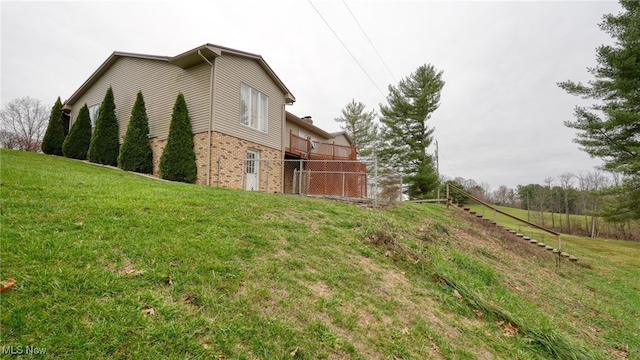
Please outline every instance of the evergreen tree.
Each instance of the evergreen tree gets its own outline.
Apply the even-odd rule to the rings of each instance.
[[[597,48],[596,53],[597,67],[587,69],[596,78],[586,84],[567,81],[557,84],[570,94],[598,101],[595,105],[588,107],[577,106],[574,111],[575,121],[565,121],[565,126],[578,130],[577,137],[574,141],[585,151],[593,157],[602,158],[605,169],[623,174],[625,178],[623,185],[613,191],[618,200],[617,204],[606,208],[605,214],[610,220],[623,221],[630,219],[640,219],[640,152],[640,2],[636,1],[620,0],[623,11],[617,15],[609,14],[604,16],[600,28],[615,39],[614,45],[603,45]]]
[[[358,157],[366,159],[371,157],[374,153],[376,146],[378,134],[378,124],[374,123],[375,115],[375,111],[366,112],[364,103],[358,102],[357,104],[354,99],[341,110],[341,116],[333,120],[342,124],[341,127],[352,139],[358,152]]]
[[[399,168],[405,175],[404,183],[408,184],[408,193],[411,198],[423,198],[429,195],[437,188],[438,178],[435,170],[433,156],[427,153],[427,148],[432,142],[434,129],[426,125],[432,114],[439,107],[440,93],[444,85],[442,78],[442,71],[437,71],[431,64],[419,66],[411,75],[400,81],[397,86],[389,86],[388,105],[381,105],[382,141],[379,157],[385,166]]]
[[[167,142],[160,160],[159,168],[161,177],[168,180],[192,183],[195,181],[197,173],[196,159],[194,149],[193,135],[186,102],[182,93],[179,93],[175,102]]]
[[[119,152],[119,137],[118,122],[116,117],[113,91],[110,86],[106,93],[103,101],[100,106],[98,116],[88,152],[88,158],[91,162],[114,166],[116,166]]]
[[[49,154],[63,156],[62,147],[65,137],[64,126],[62,120],[62,104],[59,96],[51,111],[48,126],[42,141],[42,150],[45,154]]]
[[[62,146],[63,153],[65,157],[83,160],[87,159],[87,154],[91,140],[91,123],[88,106],[85,104],[80,110],[78,115],[69,132]]]
[[[62,112],[61,121],[63,125],[65,138],[68,134],[70,130],[70,118],[68,113]]]
[[[149,140],[149,128],[145,105],[142,93],[143,92],[139,91],[134,105],[132,111],[131,116],[118,159],[118,166],[125,170],[143,173],[153,173],[153,160],[152,149]]]

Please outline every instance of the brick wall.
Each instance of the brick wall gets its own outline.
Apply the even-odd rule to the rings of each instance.
[[[212,132],[210,180],[210,185],[239,189],[243,187],[243,161],[247,155],[247,150],[259,151],[259,159],[267,159],[280,160],[284,158],[281,150],[271,148],[217,132]],[[283,174],[282,161],[269,162],[260,160],[259,167],[259,191],[282,192],[282,180]],[[196,179],[196,184],[206,185],[207,151],[208,137],[206,132],[194,134],[194,146],[198,171]],[[152,137],[151,142],[153,153],[153,174],[159,177],[159,163],[162,152],[166,144],[166,140],[160,140]]]
[[[164,149],[166,145],[166,140],[159,140],[155,137],[150,139],[152,149],[153,157],[153,176],[159,176],[159,168],[160,158]]]
[[[236,188],[242,188],[243,184],[243,161],[247,155],[247,150],[259,151],[259,159],[266,159],[281,160],[273,162],[261,161],[259,164],[259,191],[282,192],[282,163],[283,155],[281,150],[271,148],[224,134],[213,132],[212,143],[212,153],[211,184],[215,186],[219,183],[221,187]],[[218,180],[218,158],[220,162],[220,176]]]

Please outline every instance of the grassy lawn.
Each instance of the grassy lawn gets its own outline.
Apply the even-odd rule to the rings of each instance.
[[[4,349],[32,346],[46,349],[47,356],[61,358],[375,359],[613,359],[640,359],[640,269],[640,243],[571,237],[562,238],[582,266],[564,262],[559,268],[549,253],[509,239],[494,228],[484,226],[456,209],[447,212],[443,206],[411,204],[375,210],[321,200],[157,181],[118,170],[46,155],[0,150],[1,181],[0,279],[16,278],[16,286],[0,295],[0,343]]]

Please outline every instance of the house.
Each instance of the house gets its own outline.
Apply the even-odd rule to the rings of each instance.
[[[150,140],[153,151],[153,172],[158,175],[159,161],[167,139],[175,99],[180,92],[185,96],[191,120],[198,172],[195,183],[200,184],[252,190],[285,191],[285,179],[289,174],[285,174],[285,159],[355,159],[355,148],[345,133],[330,134],[314,126],[310,120],[299,118],[285,110],[285,106],[295,103],[295,97],[260,55],[212,44],[205,44],[175,56],[161,56],[119,52],[112,53],[98,68],[63,104],[63,110],[72,122],[77,118],[80,108],[86,104],[89,108],[93,126],[107,89],[111,86],[113,90],[121,142],[125,134],[137,92],[142,91],[149,120]]]
[[[355,161],[357,153],[354,142],[345,132],[329,133],[313,125],[313,121],[311,117],[300,118],[287,111],[286,116],[286,128],[288,136],[285,149],[284,193],[297,193],[309,195],[329,195],[345,197],[362,198],[367,197],[367,173],[366,164]]]
[[[173,106],[178,93],[182,92],[186,100],[192,125],[198,171],[196,183],[229,187],[238,187],[242,182],[241,163],[246,158],[283,159],[285,123],[285,105],[294,103],[295,98],[261,56],[212,44],[206,44],[172,57],[115,52],[65,101],[63,108],[74,122],[82,105],[86,103],[89,107],[93,124],[107,88],[111,86],[113,90],[121,140],[125,133],[137,92],[143,91],[149,123],[154,163],[154,174],[158,173],[159,160],[167,139]],[[282,176],[270,176],[271,188],[282,187]]]

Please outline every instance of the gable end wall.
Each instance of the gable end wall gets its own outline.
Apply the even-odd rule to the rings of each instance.
[[[224,54],[216,60],[216,77],[214,130],[232,136],[272,148],[281,150],[283,129],[285,96],[281,89],[275,84],[273,80],[255,60],[229,54]],[[240,119],[240,88],[242,82],[265,94],[268,98],[268,131],[265,133],[241,124]]]
[[[163,140],[168,136],[170,122],[176,98],[179,92],[184,93],[192,123],[192,130],[194,134],[208,130],[209,83],[210,67],[204,63],[186,69],[182,69],[164,61],[138,58],[122,57],[117,60],[94,85],[83,94],[73,105],[71,111],[72,124],[77,117],[79,110],[85,103],[89,106],[101,103],[109,86],[113,88],[121,143],[125,134],[137,93],[141,90],[144,97],[150,128],[150,136]]]

